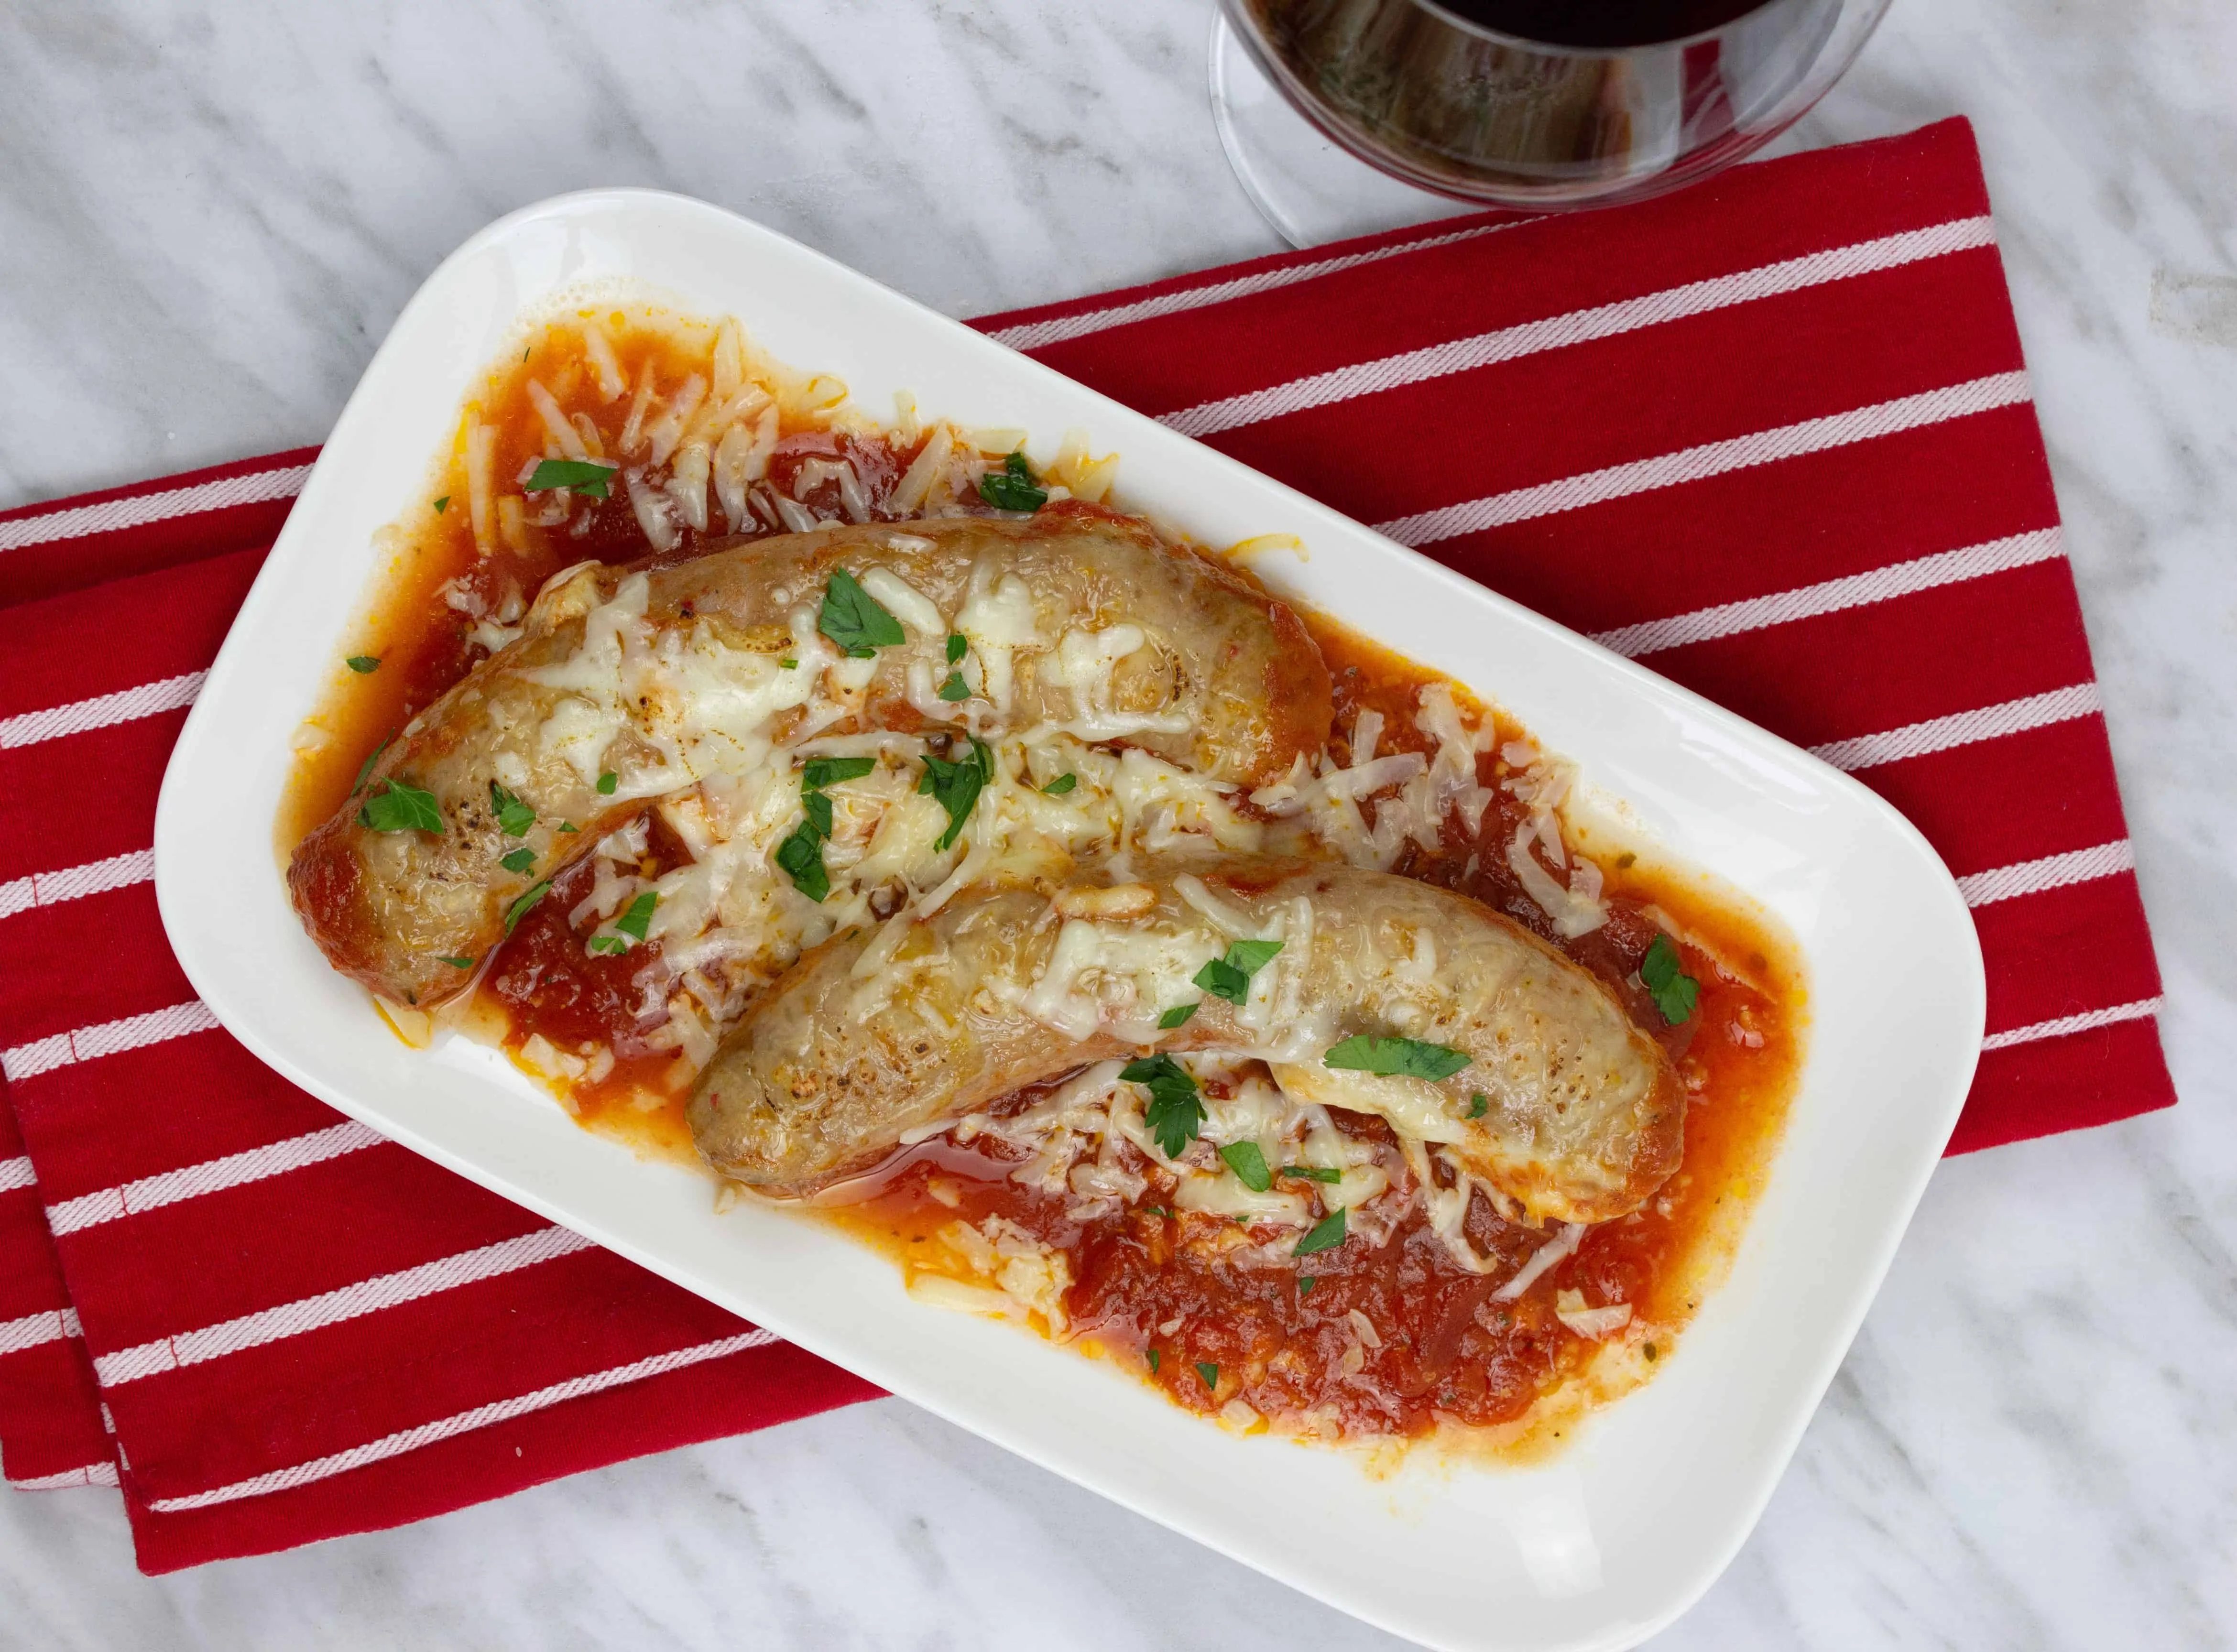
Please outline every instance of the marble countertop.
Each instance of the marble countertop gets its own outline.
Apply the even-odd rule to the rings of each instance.
[[[1939,1170],[1886,1286],[1759,1528],[1722,1582],[1658,1647],[2199,1647],[2237,1644],[2237,11],[2219,0],[1901,0],[1855,70],[1784,148],[1879,135],[1961,112],[1976,122],[2096,659],[2168,991],[2162,1029],[2184,1105],[2125,1125],[1952,1160]],[[1276,249],[1224,161],[1204,92],[1210,0],[1092,8],[1018,0],[729,3],[369,0],[348,8],[129,0],[16,0],[0,13],[0,507],[320,439],[399,307],[445,252],[492,217],[545,194],[594,183],[657,184],[734,207],[958,315],[1053,299]],[[590,1474],[406,1529],[150,1581],[137,1575],[113,1492],[0,1495],[0,1646],[673,1645],[762,1648],[1385,1648],[1396,1642],[894,1400]]]

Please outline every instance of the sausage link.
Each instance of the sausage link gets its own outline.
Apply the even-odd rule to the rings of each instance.
[[[684,563],[637,571],[587,564],[551,581],[525,616],[524,635],[422,711],[374,763],[359,793],[297,846],[288,872],[291,894],[306,928],[335,967],[388,997],[426,1005],[458,992],[471,977],[471,964],[504,938],[512,905],[585,852],[605,828],[714,772],[743,773],[801,739],[870,729],[959,729],[991,740],[1053,724],[1091,741],[1134,745],[1222,782],[1264,784],[1325,745],[1332,714],[1329,672],[1298,617],[1229,566],[1165,543],[1140,521],[1092,508],[1055,506],[1029,522],[981,518],[850,526],[723,545]],[[853,658],[817,627],[836,569],[845,569],[902,623],[906,641]],[[402,827],[392,794],[439,818],[440,830]],[[969,696],[953,704],[935,693],[952,669],[965,673]],[[968,656],[951,661],[949,636],[960,634]]]
[[[1220,1050],[1261,1056],[1299,1099],[1381,1116],[1403,1135],[1450,1144],[1469,1170],[1536,1215],[1596,1222],[1636,1209],[1678,1166],[1685,1095],[1669,1061],[1595,977],[1501,915],[1455,893],[1402,877],[1331,865],[1238,859],[1159,872],[1116,890],[1000,891],[959,897],[930,918],[841,936],[804,956],[733,1030],[699,1080],[688,1114],[700,1151],[719,1172],[777,1195],[799,1195],[883,1156],[907,1130],[952,1118],[1086,1063],[1132,1052]],[[1467,1065],[1439,1079],[1330,1069],[1326,1052],[1356,1034],[1437,1045],[1467,1057]],[[1240,938],[1282,942],[1237,1004],[1197,987],[1193,977]],[[1178,1028],[1159,1026],[1167,1010],[1201,1000]]]

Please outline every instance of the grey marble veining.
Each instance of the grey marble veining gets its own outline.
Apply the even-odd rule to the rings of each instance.
[[[1753,1539],[1705,1602],[1657,1643],[1670,1648],[2202,1648],[2237,1643],[2237,13],[2218,0],[1902,0],[1855,71],[1785,147],[1877,135],[1963,112],[1976,122],[2169,991],[2162,1027],[2185,1104],[2169,1115],[1950,1162],[1940,1170],[1866,1326]],[[745,211],[954,314],[1051,299],[1275,249],[1223,161],[1203,94],[1208,0],[1151,0],[1099,10],[1014,0],[917,5],[371,0],[349,8],[14,1],[0,20],[0,506],[320,438],[395,312],[444,252],[492,216],[549,193],[602,182],[657,184]],[[105,1492],[0,1497],[0,1645],[258,1647],[670,1644],[729,1648],[1368,1648],[1396,1643],[897,1402],[619,1466],[409,1528],[150,1582],[133,1571],[121,1510]]]

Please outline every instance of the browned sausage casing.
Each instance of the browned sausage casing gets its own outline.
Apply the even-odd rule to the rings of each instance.
[[[1335,865],[1233,860],[1158,873],[1109,891],[968,892],[903,932],[875,938],[850,931],[806,954],[733,1031],[701,1078],[688,1110],[696,1141],[715,1168],[775,1194],[799,1194],[883,1155],[907,1130],[956,1116],[1084,1063],[1146,1050],[1240,1050],[1266,1056],[1283,1089],[1300,1100],[1381,1115],[1402,1134],[1450,1144],[1471,1171],[1538,1216],[1598,1222],[1636,1209],[1677,1167],[1682,1146],[1685,1093],[1669,1061],[1596,977],[1501,915],[1452,892],[1396,875]],[[1441,1081],[1329,1069],[1325,1051],[1359,1033],[1441,1044],[1469,1056],[1468,1066]],[[1202,992],[1191,977],[1243,931],[1284,943],[1242,1007]],[[1201,999],[1193,1018],[1169,1031],[1157,1023],[1166,1009]]]
[[[1298,617],[1228,565],[1167,543],[1140,521],[1092,508],[1058,506],[1027,522],[980,518],[843,526],[730,544],[646,576],[591,565],[552,582],[529,611],[522,635],[419,714],[373,767],[363,791],[297,846],[289,871],[291,895],[307,931],[335,967],[388,997],[426,1004],[458,991],[469,973],[447,959],[478,959],[503,937],[508,905],[586,851],[606,826],[711,766],[756,760],[812,721],[812,734],[967,725],[988,739],[1050,722],[1143,748],[1218,780],[1261,785],[1324,746],[1332,714],[1330,674]],[[835,568],[874,582],[874,569],[904,582],[922,602],[898,603],[907,639],[867,661],[839,660],[815,619]],[[360,822],[363,800],[393,781],[432,793],[443,830],[375,831]],[[1089,708],[1058,668],[1066,636],[1078,655],[1132,627],[1143,642],[1105,669]],[[925,684],[946,677],[947,628],[970,633],[974,696],[953,708],[929,695]],[[586,624],[615,649],[618,676],[611,688],[585,688]],[[501,832],[492,780],[534,812],[535,824],[520,837]],[[617,629],[608,605],[640,595],[641,612]],[[507,872],[498,861],[526,846],[535,853],[526,871]]]

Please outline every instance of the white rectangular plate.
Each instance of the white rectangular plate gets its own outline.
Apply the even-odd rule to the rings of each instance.
[[[409,304],[353,396],[211,671],[168,767],[155,834],[159,899],[172,945],[200,995],[241,1043],[296,1083],[392,1138],[981,1435],[1349,1612],[1440,1649],[1628,1647],[1675,1617],[1708,1587],[1748,1534],[1865,1312],[1965,1096],[1983,1030],[1983,975],[1972,925],[1943,865],[1911,826],[1861,787],[1793,747],[1280,485],[746,220],[686,198],[622,189],[565,195],[502,219],[452,254]],[[1812,992],[1809,1056],[1789,1130],[1731,1274],[1653,1383],[1606,1411],[1552,1465],[1527,1471],[1412,1464],[1391,1480],[1370,1480],[1349,1456],[1225,1432],[1171,1405],[1131,1376],[1017,1330],[913,1302],[891,1262],[815,1222],[749,1206],[716,1216],[706,1181],[591,1136],[490,1052],[456,1041],[432,1054],[407,1050],[307,941],[288,905],[267,836],[290,767],[290,738],[330,677],[338,640],[375,571],[374,533],[410,505],[468,390],[522,323],[562,293],[597,282],[640,282],[687,313],[737,315],[759,343],[793,365],[838,373],[873,411],[906,388],[928,414],[1031,431],[1041,457],[1072,426],[1120,455],[1124,500],[1215,544],[1285,530],[1308,544],[1311,559],[1260,558],[1275,588],[1473,686],[1579,765],[1595,792],[1624,800],[1638,832],[1756,898],[1799,940]]]

